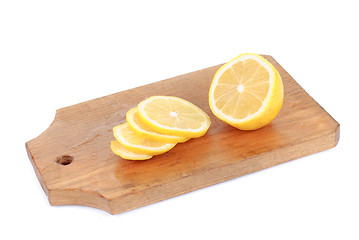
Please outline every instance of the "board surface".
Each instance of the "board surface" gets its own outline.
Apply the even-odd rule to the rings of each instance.
[[[278,70],[282,78],[284,86],[284,103],[279,115],[268,125],[256,131],[243,131],[235,129],[216,118],[211,112],[208,103],[208,91],[214,74],[221,65],[215,66],[172,78],[81,103],[57,110],[55,118],[47,130],[37,137],[25,143],[27,151],[39,181],[47,196],[51,205],[84,205],[102,209],[113,215],[228,180],[334,147],[339,139],[339,124],[299,86],[289,74],[270,56],[264,55]],[[134,161],[124,160],[111,152],[110,143],[114,138],[112,132],[113,127],[124,122],[126,113],[131,108],[136,107],[139,102],[152,95],[167,95],[181,97],[197,105],[209,115],[212,123],[206,135],[202,137],[178,144],[170,151],[146,161]]]

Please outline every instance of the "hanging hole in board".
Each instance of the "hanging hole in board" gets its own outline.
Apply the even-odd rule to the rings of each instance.
[[[73,162],[74,157],[70,155],[64,155],[57,157],[56,162],[57,163],[63,165],[68,165]]]

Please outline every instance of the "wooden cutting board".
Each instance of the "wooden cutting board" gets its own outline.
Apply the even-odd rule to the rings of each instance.
[[[55,118],[49,128],[39,136],[26,143],[26,149],[39,181],[47,196],[51,205],[84,205],[102,209],[113,215],[228,180],[334,147],[339,139],[339,124],[299,86],[291,76],[270,56],[263,56],[278,69],[284,83],[284,104],[279,114],[269,125],[254,131],[243,131],[235,129],[216,118],[211,112],[208,103],[208,93],[211,81],[219,65],[99,98],[57,110]],[[128,110],[136,106],[141,100],[154,95],[169,95],[183,98],[199,106],[210,116],[212,123],[207,135],[177,145],[170,151],[146,161],[127,161],[112,153],[110,143],[114,138],[112,132],[113,127],[125,121],[125,115]]]

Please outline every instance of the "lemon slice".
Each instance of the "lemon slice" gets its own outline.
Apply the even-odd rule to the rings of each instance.
[[[141,136],[134,132],[127,122],[117,126],[113,128],[113,132],[116,139],[128,150],[135,153],[151,155],[156,155],[161,154],[168,151],[173,148],[177,144],[171,143],[165,143],[148,139]]]
[[[111,141],[111,150],[117,155],[125,159],[130,160],[146,160],[152,158],[152,155],[142,154],[140,154],[129,151],[125,148],[117,141]]]
[[[211,110],[215,116],[233,126],[243,130],[252,130],[257,129],[267,124],[274,119],[282,107],[283,101],[283,84],[280,76],[278,72],[272,64],[262,57],[256,54],[250,53],[240,55],[222,66],[216,73],[212,82],[209,93],[209,102]]]
[[[197,106],[181,98],[169,96],[153,96],[139,103],[137,110],[138,116],[142,122],[159,133],[179,136],[187,138],[195,138],[204,135],[210,126],[210,120],[207,114]]]
[[[151,128],[141,122],[137,115],[137,108],[132,108],[127,112],[126,117],[127,122],[134,131],[138,134],[148,139],[162,142],[173,143],[184,142],[188,140],[188,138],[178,136],[161,134],[155,131]]]

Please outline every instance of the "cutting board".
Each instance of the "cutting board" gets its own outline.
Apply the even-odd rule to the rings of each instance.
[[[311,154],[334,147],[339,139],[339,124],[316,102],[295,81],[271,56],[264,55],[278,70],[283,80],[284,88],[284,104],[278,116],[268,125],[258,130],[250,131],[242,131],[234,128],[219,120],[211,113],[208,102],[208,93],[211,81],[216,71],[222,64],[186,74],[63,108],[57,110],[55,118],[49,127],[42,134],[26,143],[27,152],[38,179],[51,205],[84,205],[102,209],[112,214],[116,214],[229,180]],[[112,133],[112,127],[125,122],[126,111],[134,107],[142,100],[153,95],[169,95],[183,98],[199,106],[210,116],[212,123],[206,135],[202,137],[178,144],[168,152],[145,161],[129,161],[115,155],[110,148],[110,140],[115,140]]]

